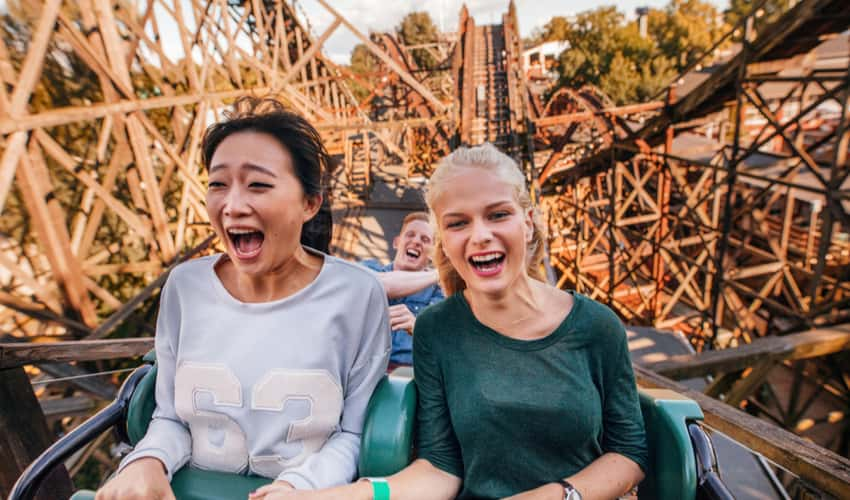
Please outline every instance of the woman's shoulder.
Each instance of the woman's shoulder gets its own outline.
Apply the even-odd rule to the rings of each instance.
[[[223,254],[215,254],[194,258],[183,262],[174,267],[170,272],[167,281],[170,286],[179,286],[185,283],[194,283],[200,280],[204,280],[209,278],[209,272],[214,266],[217,261]]]
[[[451,330],[461,322],[465,320],[464,310],[458,292],[446,299],[428,306],[417,315],[416,322],[416,331],[431,336],[438,335],[442,332],[446,332]]]
[[[374,272],[367,269],[360,264],[347,261],[340,258],[329,255],[324,255],[324,261],[323,265],[328,267],[322,274],[335,281],[345,283],[361,294],[364,290],[375,289],[383,292],[383,287]]]
[[[593,342],[598,345],[607,345],[620,342],[625,335],[623,323],[617,315],[610,307],[580,293],[572,292],[574,300],[573,305],[576,314],[574,324],[580,331],[584,331]]]

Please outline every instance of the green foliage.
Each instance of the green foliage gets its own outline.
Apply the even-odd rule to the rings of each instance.
[[[535,30],[531,38],[528,42],[529,45],[534,45],[542,42],[554,40],[567,40],[571,29],[570,21],[565,16],[554,16],[544,25],[542,29]]]
[[[791,0],[766,0],[761,7],[761,12],[756,12],[754,27],[756,31],[780,18],[781,14],[790,8],[794,2]],[[734,26],[743,18],[750,14],[755,8],[761,4],[762,0],[730,0],[728,9],[724,12],[725,20],[730,26]]]
[[[400,40],[404,44],[408,46],[434,43],[438,41],[438,31],[429,14],[423,11],[409,13],[405,16],[397,28]],[[434,69],[439,62],[429,51],[423,48],[412,49],[411,53],[414,61],[420,69]]]
[[[365,44],[361,43],[354,46],[350,60],[350,70],[355,74],[361,76],[361,81],[352,80],[350,84],[351,89],[356,98],[361,101],[369,95],[369,89],[361,82],[366,82],[370,85],[374,86],[375,82],[374,77],[380,63],[378,59],[368,48]]]
[[[671,0],[665,9],[650,9],[647,20],[647,37],[641,37],[637,20],[626,23],[624,15],[613,5],[579,13],[573,20],[556,16],[534,35],[534,41],[567,40],[571,46],[559,56],[558,70],[560,77],[559,84],[575,88],[588,84],[597,86],[618,104],[647,100],[653,98],[682,70],[705,54],[721,38],[728,28],[716,8],[705,0]]]
[[[379,60],[368,48],[365,44],[362,43],[355,45],[350,58],[350,69],[355,73],[362,76],[369,75],[377,70],[379,66]]]
[[[649,35],[655,42],[663,55],[674,60],[677,71],[682,71],[691,63],[697,60],[711,48],[728,31],[728,26],[722,22],[720,14],[713,5],[701,0],[672,0],[663,11],[651,10],[649,16]]]

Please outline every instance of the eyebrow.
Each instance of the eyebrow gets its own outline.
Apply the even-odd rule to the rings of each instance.
[[[513,200],[507,199],[488,204],[489,205],[485,206],[485,210],[490,210],[497,207],[502,206],[500,205],[510,204]],[[443,214],[443,217],[454,216],[462,216],[462,213],[454,212]]]
[[[245,163],[240,166],[246,169],[254,171],[268,175],[274,178],[277,178],[277,175],[271,170],[265,167],[258,165],[249,163]],[[228,167],[228,165],[224,163],[211,166],[209,172],[212,173],[218,170],[223,169]]]

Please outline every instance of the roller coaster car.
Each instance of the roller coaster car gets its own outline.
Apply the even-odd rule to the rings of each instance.
[[[704,415],[696,403],[671,391],[640,389],[640,402],[648,433],[650,452],[650,470],[638,490],[638,499],[734,499],[720,479],[710,439],[699,425]],[[132,445],[138,442],[145,434],[155,406],[154,394],[156,367],[151,353],[144,359],[150,363],[137,368],[125,381],[116,400],[52,445],[25,470],[13,488],[8,500],[30,500],[35,494],[40,484],[51,470],[89,442],[111,427],[115,428],[121,440]],[[416,401],[416,389],[411,377],[392,374],[380,382],[370,400],[363,432],[359,471],[362,476],[386,476],[398,471],[412,460],[412,440]],[[172,488],[178,500],[207,500],[247,498],[248,493],[269,482],[267,478],[206,471],[187,466],[174,474]],[[94,492],[80,491],[72,496],[72,500],[93,499]]]

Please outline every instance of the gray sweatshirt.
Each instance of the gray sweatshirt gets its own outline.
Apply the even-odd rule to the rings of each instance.
[[[146,435],[122,462],[119,470],[140,457],[156,457],[166,465],[168,477],[189,461],[197,468],[236,473],[249,473],[287,481],[299,489],[317,489],[350,482],[355,476],[365,412],[370,396],[386,369],[390,344],[386,294],[370,271],[327,255],[320,273],[312,283],[290,297],[267,303],[242,303],[229,294],[215,274],[214,266],[220,254],[185,262],[174,269],[162,291],[155,343],[157,356],[156,409]]]

